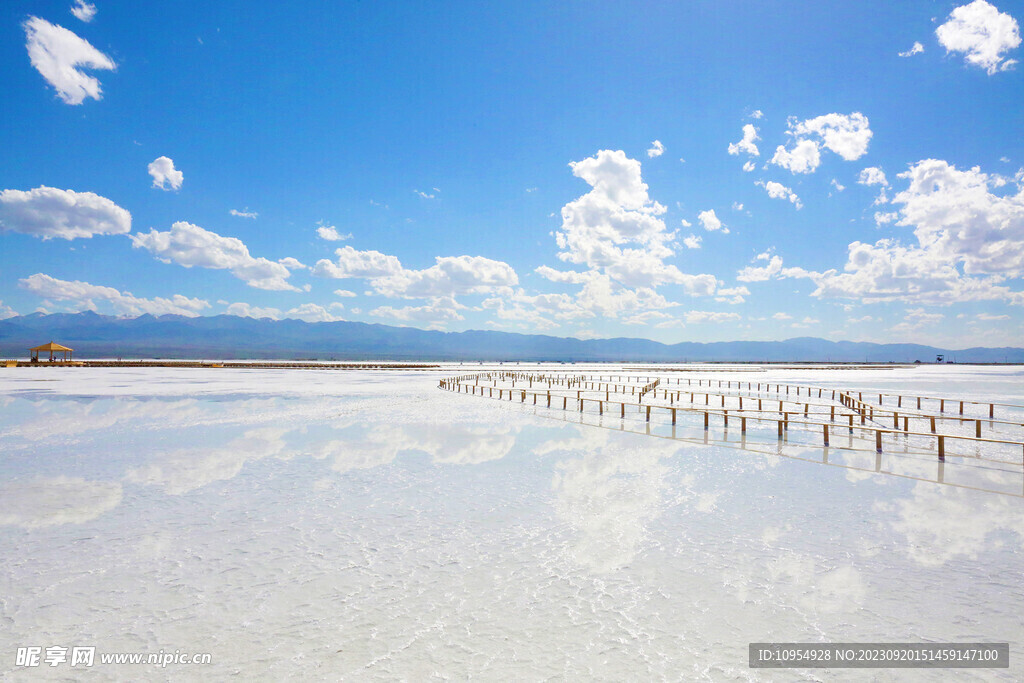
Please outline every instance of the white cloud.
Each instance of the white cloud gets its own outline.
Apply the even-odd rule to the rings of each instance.
[[[792,316],[786,313],[782,312],[777,312],[771,316],[773,319],[782,321],[791,320]]]
[[[685,219],[680,219],[680,224],[684,227],[689,227],[693,226],[691,222]]]
[[[372,250],[359,251],[350,246],[346,246],[335,251],[338,258],[336,263],[323,259],[317,262],[313,269],[313,275],[340,279],[347,278],[372,278],[381,277],[398,273],[402,271],[402,266],[397,257]]]
[[[759,151],[755,143],[758,138],[757,129],[753,124],[745,124],[742,129],[743,133],[742,139],[736,143],[729,143],[727,152],[731,155],[738,155],[741,151],[753,156],[759,156]]]
[[[95,5],[84,0],[75,0],[74,5],[70,8],[70,12],[78,19],[86,23],[90,23],[98,11]]]
[[[413,192],[419,196],[426,199],[436,199],[436,193],[438,192],[436,188],[434,188],[435,192],[434,194],[429,194],[426,192],[414,189]]]
[[[460,307],[452,298],[439,298],[423,306],[407,306],[400,308],[396,308],[389,306],[382,306],[369,311],[369,315],[376,317],[392,319],[404,322],[411,322],[424,324],[433,329],[440,329],[446,326],[448,322],[464,320],[464,317],[456,310]]]
[[[771,198],[782,199],[787,200],[794,204],[798,211],[803,206],[798,196],[789,188],[779,183],[772,181],[764,182],[758,181],[754,184],[763,187]]]
[[[791,151],[787,151],[784,146],[779,145],[770,163],[780,166],[789,170],[793,173],[812,173],[820,164],[820,154],[818,143],[812,140],[799,140]]]
[[[754,110],[750,115],[750,118],[757,119],[759,119],[763,118],[763,113],[761,110],[757,109],[758,110]]]
[[[352,238],[352,233],[342,234],[338,232],[335,226],[327,225],[322,222],[318,223],[317,232],[319,238],[328,241],[344,241]]]
[[[841,192],[845,190],[845,186],[841,185],[836,179],[832,179],[830,185],[836,189],[836,191]]]
[[[996,315],[985,313],[980,313],[976,315],[976,319],[983,321],[996,321],[1009,320],[1011,316],[1004,314],[1000,315]]]
[[[904,57],[909,57],[914,55],[919,54],[924,52],[924,46],[919,42],[915,41],[910,49],[904,52],[899,52],[897,56]]]
[[[799,123],[792,127],[793,134],[797,136],[816,134],[822,138],[824,146],[848,161],[856,160],[867,153],[869,142],[873,134],[869,127],[869,122],[866,116],[857,111],[847,116],[835,113],[820,116]]]
[[[645,325],[654,320],[672,319],[670,315],[660,311],[654,311],[648,311],[624,318],[622,321],[624,325]]]
[[[899,212],[875,212],[873,217],[877,225],[885,225],[896,221],[899,217]]]
[[[282,314],[279,309],[270,307],[265,308],[252,306],[247,303],[238,302],[229,305],[224,312],[228,315],[258,319],[263,318],[269,318],[275,320],[279,320]]]
[[[129,233],[131,226],[131,214],[108,199],[90,192],[79,192],[42,186],[29,191],[9,190],[0,191],[0,231],[11,231],[40,237],[45,240],[55,238],[69,239],[91,237],[95,235],[113,235]]]
[[[702,237],[694,234],[690,234],[689,236],[683,239],[683,243],[686,248],[693,249],[697,249],[701,248]]]
[[[739,304],[744,303],[745,297],[750,295],[749,289],[743,286],[731,288],[719,288],[716,292],[715,300],[719,302],[733,304]]]
[[[148,165],[148,171],[153,179],[152,187],[164,190],[179,190],[183,182],[183,173],[175,169],[173,160],[165,156],[160,156]]]
[[[984,68],[989,75],[1008,70],[1017,60],[1004,59],[1004,53],[1018,47],[1021,42],[1017,21],[1008,13],[1000,13],[998,9],[984,0],[976,0],[971,3],[954,9],[946,22],[936,29],[937,38],[948,53],[964,53],[966,62]]]
[[[770,162],[788,169],[794,173],[811,173],[820,165],[820,147],[830,150],[848,161],[855,160],[866,154],[872,134],[867,117],[857,111],[847,115],[831,113],[800,122],[793,118],[789,120],[787,133],[795,138],[796,142],[792,150],[786,150],[784,146],[779,146]]]
[[[258,212],[250,212],[247,206],[244,210],[240,211],[235,209],[230,209],[229,214],[233,216],[254,219],[258,218]]]
[[[518,277],[514,270],[506,263],[479,256],[463,256],[454,257],[436,257],[434,266],[421,270],[402,270],[370,280],[371,284],[377,292],[386,296],[411,298],[449,297],[464,294],[484,293],[518,284]]]
[[[655,140],[651,143],[651,147],[647,151],[648,156],[651,158],[655,158],[660,156],[665,152],[665,147],[659,140]]]
[[[348,290],[338,289],[333,292],[336,296],[343,298],[352,298],[358,295],[354,292]]]
[[[737,211],[743,211],[744,207],[745,206],[741,203],[737,202],[733,202],[731,206],[732,210]]]
[[[749,266],[738,271],[736,279],[742,282],[760,282],[778,278],[807,277],[809,273],[800,268],[783,268],[783,259],[779,256],[767,252],[758,255],[757,260],[769,261],[766,266]]]
[[[42,273],[38,273],[18,281],[20,287],[42,298],[54,301],[65,301],[72,302],[78,310],[97,310],[96,301],[108,303],[116,314],[135,316],[143,314],[159,315],[172,314],[193,317],[198,316],[198,312],[209,307],[208,301],[176,294],[169,298],[158,297],[151,299],[137,297],[127,292],[122,293],[115,288],[91,284],[86,282],[61,280]]]
[[[134,247],[145,248],[166,264],[172,262],[185,267],[199,266],[204,268],[229,270],[233,275],[251,287],[270,290],[298,290],[286,281],[290,274],[286,266],[261,257],[257,258],[251,256],[245,244],[237,238],[223,236],[186,222],[175,222],[167,232],[160,232],[154,229],[149,232],[130,235]]]
[[[977,167],[962,171],[942,160],[928,159],[917,163],[898,177],[910,180],[908,188],[893,197],[892,204],[902,204],[900,225],[914,226],[914,233],[922,248],[963,264],[965,274],[986,273],[1014,277],[1024,274],[1024,189],[1019,180],[1016,194],[996,195],[988,189],[994,178],[984,173]]]
[[[64,27],[52,24],[32,15],[23,25],[27,37],[26,47],[32,65],[57,92],[58,96],[67,104],[79,105],[88,97],[99,100],[103,97],[98,79],[82,73],[81,68],[112,70],[117,66],[110,58],[95,48],[90,43]]]
[[[629,158],[621,151],[601,150],[593,157],[569,164],[574,174],[591,185],[593,190],[562,207],[562,227],[555,235],[561,261],[577,264],[584,264],[611,277],[616,283],[625,287],[651,287],[667,283],[682,284],[691,294],[714,288],[715,279],[709,275],[692,275],[681,272],[676,266],[664,263],[664,259],[675,255],[670,246],[677,233],[667,231],[664,221],[659,218],[667,208],[648,197],[648,185],[642,181],[640,162]]]
[[[728,228],[724,226],[720,219],[716,215],[714,209],[703,211],[698,214],[698,220],[706,231],[722,231],[724,235],[730,232]]]
[[[296,270],[307,269],[309,267],[293,257],[286,257],[278,260],[280,264],[291,270]]]
[[[2,300],[0,300],[0,320],[6,319],[18,316],[18,313],[8,306],[3,304]]]
[[[750,159],[743,164],[742,170],[745,172],[751,172],[755,170],[756,166]]]
[[[874,185],[880,185],[887,188],[889,184],[883,171],[877,167],[868,167],[860,171],[857,182],[860,184],[869,186]]]
[[[739,320],[741,317],[739,314],[730,312],[695,311],[688,311],[683,315],[687,324],[714,323],[721,323]]]
[[[343,321],[344,318],[333,314],[323,307],[319,305],[311,303],[307,303],[291,309],[284,314],[285,318],[302,320],[306,322],[330,322]]]

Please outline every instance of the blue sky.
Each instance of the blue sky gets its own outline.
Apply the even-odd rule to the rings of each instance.
[[[342,319],[450,330],[491,329],[584,337],[641,336],[667,342],[819,336],[833,339],[924,342],[950,346],[1019,345],[1024,337],[1024,174],[1020,2],[675,3],[150,3],[11,0],[0,9],[0,59],[5,80],[0,135],[0,316],[91,309],[107,314],[249,315],[314,320]]]

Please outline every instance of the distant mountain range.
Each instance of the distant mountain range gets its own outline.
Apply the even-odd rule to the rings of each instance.
[[[803,362],[934,362],[938,354],[960,363],[1024,363],[1024,349],[1012,347],[951,350],[916,344],[879,344],[863,342],[834,342],[818,338],[802,337],[779,341],[690,342],[668,345],[646,339],[626,338],[584,340],[493,331],[442,332],[355,322],[308,323],[296,320],[251,319],[224,315],[192,318],[172,315],[119,318],[87,312],[75,314],[34,314],[0,320],[0,357],[27,357],[29,348],[52,340],[74,348],[75,358],[118,357],[129,358],[306,359],[333,360],[554,361],[684,362],[689,361]]]

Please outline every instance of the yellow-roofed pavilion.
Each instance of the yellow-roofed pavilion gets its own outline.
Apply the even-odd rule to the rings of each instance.
[[[49,343],[30,349],[31,357],[31,362],[35,363],[39,363],[39,352],[49,352],[49,361],[53,362],[55,358],[55,354],[63,354],[63,361],[66,362],[71,359],[73,349],[56,343],[52,341]]]

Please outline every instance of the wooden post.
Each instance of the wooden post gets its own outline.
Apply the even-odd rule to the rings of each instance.
[[[882,453],[882,432],[877,429],[875,433],[876,439],[876,452]]]
[[[563,397],[563,410],[567,410],[567,397]]]
[[[646,406],[646,422],[650,422],[650,420],[651,406],[647,405],[649,406]]]
[[[834,421],[835,417],[835,408],[833,404],[831,407],[830,405],[830,421]]]
[[[547,392],[547,407],[550,408],[551,406],[551,393],[550,388]]]
[[[620,404],[621,410],[621,418],[625,419],[625,404],[624,402]]]
[[[936,421],[934,416],[930,416],[930,425],[931,433],[936,433]]]
[[[994,418],[994,404],[990,404],[989,417],[990,419]]]
[[[937,438],[938,457],[942,460],[946,459],[945,458],[944,443],[944,436],[940,434]]]
[[[727,411],[723,411],[724,417],[724,425],[727,429],[728,425],[728,411],[726,410]]]
[[[828,424],[823,424],[823,436],[824,446],[829,446],[829,429]]]
[[[921,408],[921,398],[919,397],[917,397],[917,409],[920,410]]]
[[[897,429],[899,428],[899,416],[898,412],[894,412],[894,428]]]
[[[677,420],[677,410],[674,408],[671,409],[672,419],[672,424],[675,425]]]
[[[741,433],[744,434],[746,433],[746,422],[747,418],[745,417],[741,417]]]
[[[982,434],[982,422],[980,419],[976,420],[976,438],[981,438]]]
[[[940,399],[940,412],[944,412],[944,405],[945,401],[944,399]]]
[[[783,434],[783,423],[780,419],[778,422],[778,437],[781,441]]]
[[[704,430],[707,431],[709,427],[709,416],[707,412],[705,410],[704,415]]]

